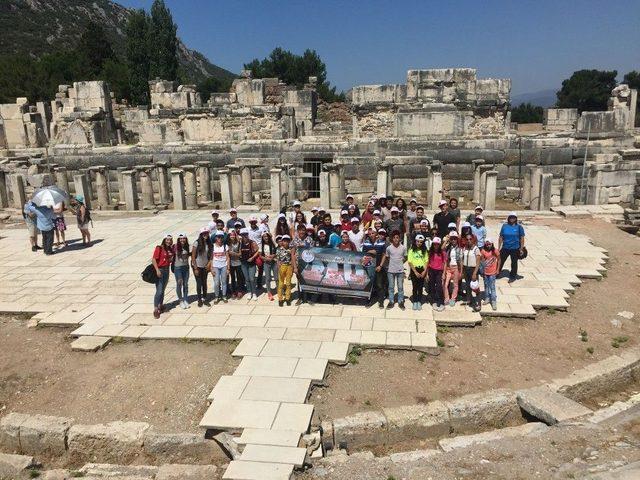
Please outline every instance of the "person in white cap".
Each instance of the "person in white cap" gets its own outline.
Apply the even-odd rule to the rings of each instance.
[[[311,209],[312,215],[309,221],[314,227],[315,229],[322,221],[322,219],[319,213],[319,208],[315,206],[314,205]]]
[[[291,290],[292,286],[291,282],[293,274],[297,274],[297,268],[296,249],[291,247],[290,243],[291,238],[287,233],[281,237],[281,244],[277,247],[275,256],[277,264],[278,278],[277,293],[279,306],[282,307],[286,301],[289,307],[291,304]]]
[[[289,214],[289,223],[292,225],[296,223],[296,218],[298,213],[302,213],[301,206],[301,202],[297,200],[295,200],[292,204],[293,209]],[[304,222],[306,225],[306,219],[305,217]],[[304,218],[304,213],[303,216]]]
[[[249,238],[249,229],[245,228],[240,229],[240,252],[241,268],[249,296],[249,300],[257,301],[256,268],[256,259],[260,254],[257,244]]]
[[[244,220],[238,217],[238,214],[237,209],[233,208],[232,207],[229,211],[230,217],[228,221],[227,219],[226,226],[227,230],[230,230],[234,228],[236,223],[240,223],[242,227],[246,227]]]
[[[493,240],[487,238],[482,249],[480,251],[482,262],[484,286],[485,290],[484,295],[485,295],[484,302],[485,304],[490,303],[493,310],[497,310],[496,276],[500,270],[500,254],[499,250],[495,248]]]
[[[260,215],[259,220],[260,220],[259,227],[261,228],[262,232],[263,233],[267,232],[270,233],[269,219],[269,215],[264,213]]]
[[[408,257],[407,261],[410,269],[410,278],[412,282],[412,294],[413,310],[422,310],[422,294],[427,274],[428,250],[425,244],[426,237],[418,232],[408,252]]]
[[[474,222],[471,226],[471,231],[475,236],[477,240],[477,246],[481,249],[484,245],[485,239],[487,235],[487,229],[484,223],[484,219],[482,215],[477,215],[474,220]]]
[[[442,239],[437,236],[433,238],[431,246],[429,250],[428,267],[428,293],[434,310],[441,311],[444,309],[444,301],[443,278],[444,272],[446,268],[447,258],[447,254],[442,248]]]
[[[275,235],[277,236],[290,235],[290,226],[284,213],[279,213],[276,220]]]
[[[152,257],[152,264],[156,271],[157,279],[155,283],[156,289],[154,297],[154,309],[153,313],[155,318],[159,318],[164,308],[163,302],[166,287],[168,283],[170,267],[173,261],[174,252],[173,247],[173,239],[171,234],[165,234],[161,243],[155,247]]]
[[[179,304],[184,309],[189,308],[188,299],[188,293],[189,271],[191,256],[191,252],[187,236],[183,233],[178,233],[177,241],[174,247],[174,252],[173,269],[176,282],[176,292]]]
[[[392,235],[396,232],[400,233],[401,242],[405,243],[404,242],[405,227],[405,223],[404,219],[400,215],[400,211],[397,206],[390,207],[391,218],[390,218],[384,222],[384,227],[387,232]]]
[[[481,216],[483,213],[483,208],[481,205],[477,205],[475,208],[474,212],[469,214],[466,220],[472,225],[476,224],[475,223],[475,219],[477,216]],[[484,221],[483,224],[484,226]]]
[[[214,282],[213,287],[214,303],[217,304],[221,301],[227,304],[227,280],[230,267],[230,260],[228,247],[224,242],[224,232],[217,232],[212,247],[212,251],[211,270]]]
[[[507,223],[503,224],[500,231],[498,245],[501,257],[500,266],[504,268],[506,260],[509,256],[511,260],[511,267],[509,275],[509,284],[518,278],[518,259],[524,254],[525,242],[525,232],[523,226],[517,222],[517,214],[514,212],[510,212],[507,219]]]
[[[449,211],[449,205],[446,200],[443,199],[439,201],[439,207],[440,211],[434,215],[433,221],[433,225],[438,228],[438,236],[442,238],[448,234],[448,224],[453,223],[457,226],[457,220],[455,216]]]
[[[349,212],[347,210],[343,210],[340,212],[341,224],[341,231],[347,230],[347,231],[351,229],[352,227],[351,222],[351,218],[353,218],[349,216]]]
[[[349,208],[353,205],[354,212],[353,210],[352,215],[353,216],[360,216],[360,212],[358,207],[354,200],[354,196],[351,194],[347,194],[345,198],[345,203],[342,207],[342,210],[346,210],[349,211]]]
[[[210,305],[207,298],[207,281],[210,268],[211,248],[210,234],[208,228],[203,227],[200,231],[198,238],[192,245],[191,258],[191,265],[196,281],[196,286],[198,303],[198,307],[202,307],[203,304]]]
[[[341,222],[336,221],[333,225],[333,228],[329,236],[329,242],[328,240],[329,247],[334,248],[336,248],[341,241],[340,233],[342,230],[342,226]]]
[[[350,231],[347,232],[349,239],[353,244],[358,252],[362,251],[362,247],[365,233],[363,229],[360,228],[360,219],[354,216],[351,220],[352,227]]]
[[[453,231],[449,235],[448,244],[446,248],[447,259],[446,266],[445,279],[443,284],[445,305],[447,303],[452,307],[454,306],[458,295],[459,283],[461,276],[462,266],[462,251],[458,244],[458,236],[457,232]],[[449,284],[452,283],[452,291],[449,295]]]
[[[375,205],[373,201],[369,201],[362,216],[362,227],[365,229],[371,228],[374,217],[373,214],[375,210]]]

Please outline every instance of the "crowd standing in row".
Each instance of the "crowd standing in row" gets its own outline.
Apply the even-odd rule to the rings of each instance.
[[[213,297],[216,304],[248,295],[250,301],[255,301],[263,290],[272,301],[276,290],[280,306],[292,304],[292,278],[296,274],[299,295],[295,304],[312,303],[312,296],[301,290],[296,254],[299,247],[320,247],[365,253],[370,260],[366,267],[374,284],[369,305],[390,309],[396,305],[405,310],[404,277],[407,272],[412,283],[412,308],[419,311],[427,300],[438,312],[462,299],[477,312],[483,303],[490,304],[495,311],[497,299],[495,280],[506,260],[510,258],[509,282],[517,279],[518,260],[525,255],[525,232],[515,213],[511,212],[501,228],[497,244],[487,236],[482,206],[478,206],[463,222],[456,198],[440,201],[439,210],[429,222],[424,209],[414,198],[408,204],[401,198],[372,196],[362,212],[351,194],[347,196],[338,218],[334,218],[323,208],[312,208],[309,219],[302,210],[300,202],[294,202],[290,213],[285,210],[279,213],[272,233],[267,214],[251,215],[246,224],[233,207],[229,212],[230,218],[224,222],[217,210],[211,212],[212,219],[190,246],[186,233],[179,233],[175,244],[172,235],[167,234],[153,252],[152,264],[157,276],[153,316],[159,317],[164,309],[164,296],[171,270],[175,275],[177,300],[182,308],[189,308],[188,289],[190,269],[195,277],[198,306],[209,305],[208,277],[213,276]],[[480,298],[480,276],[484,281],[484,299]]]

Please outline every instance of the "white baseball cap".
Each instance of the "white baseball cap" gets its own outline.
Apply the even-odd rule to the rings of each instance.
[[[469,227],[472,225],[469,222],[465,221],[464,223],[463,221],[462,227]]]
[[[279,213],[281,214],[278,214],[277,218],[286,218],[286,215],[283,213]]]
[[[432,243],[437,244],[441,244],[442,242],[441,238],[436,236],[436,237],[433,238]]]
[[[209,233],[210,231],[208,227],[202,227],[200,230],[200,234],[204,233],[206,233],[204,232]]]
[[[451,222],[447,225],[447,228],[457,228],[457,225],[455,223]]]
[[[241,235],[244,234],[248,234],[249,232],[249,230],[245,227],[240,229],[240,233]]]
[[[320,206],[318,210],[320,212],[325,212],[327,211],[325,207]]]
[[[481,205],[477,205],[475,208],[475,210],[483,210],[483,207]]]
[[[516,217],[517,219],[517,215],[516,212],[513,211],[509,213],[508,216],[509,217]]]
[[[375,211],[374,209],[373,215],[381,215],[381,211],[376,209]]]
[[[439,207],[445,205],[447,205],[447,201],[443,199],[441,200],[440,200],[438,205]]]
[[[494,243],[494,241],[490,238],[486,238],[484,242],[485,244],[489,243],[493,245]]]
[[[289,240],[292,238],[287,234],[284,235],[280,238],[283,240]]]
[[[458,238],[458,236],[457,232],[453,231],[454,232],[450,232],[449,235],[450,238]]]
[[[236,208],[232,208],[228,211],[231,213],[235,212],[236,213],[237,213],[237,209]]]
[[[395,206],[394,206],[389,210],[392,212],[399,212],[399,209]]]
[[[348,215],[348,211],[346,210],[341,210],[340,214],[341,216],[346,215]]]
[[[421,225],[429,225],[429,221],[426,219],[422,219],[420,222]]]
[[[317,211],[319,210],[318,207],[314,206],[311,208],[311,211]]]
[[[350,223],[360,223],[360,219],[356,217],[352,217],[350,221],[352,222]]]
[[[211,213],[211,215],[218,214],[219,214],[218,210],[212,210]]]
[[[261,221],[267,220],[270,217],[266,214],[261,214],[259,218],[260,218]]]
[[[409,204],[414,203],[418,204],[417,203],[417,200],[415,198],[411,198],[409,202]]]
[[[422,235],[416,235],[415,240],[419,240],[424,241],[425,239],[426,238]]]
[[[251,215],[249,218],[249,222],[257,222],[258,220],[256,216],[255,215]]]
[[[293,202],[293,206],[300,206],[301,204],[301,202],[297,200]]]
[[[484,217],[481,215],[477,215],[475,218],[475,220],[484,220]]]
[[[354,198],[352,194],[347,194],[345,198],[347,199],[351,198],[352,199]]]

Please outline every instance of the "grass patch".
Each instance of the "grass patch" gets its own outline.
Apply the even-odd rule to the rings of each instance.
[[[372,404],[370,400],[366,400],[364,403],[364,405],[369,406],[373,405]]]
[[[41,475],[40,471],[36,470],[29,470],[29,477],[32,478],[37,478],[41,476]]]
[[[426,358],[426,354],[423,352],[421,353],[420,353],[418,357],[418,361],[423,362],[424,362]]]
[[[617,336],[612,339],[612,343],[611,344],[613,348],[618,348],[629,340],[629,336]]]
[[[84,473],[79,471],[71,471],[70,474],[71,477],[75,478],[79,478],[84,477]]]
[[[348,362],[353,365],[357,364],[359,363],[358,356],[359,358],[362,354],[362,348],[359,346],[354,346],[351,350],[348,356]]]
[[[436,336],[437,345],[441,348],[445,346],[445,344],[443,340],[441,338],[437,337]]]
[[[582,342],[587,342],[588,340],[588,335],[587,331],[581,328],[580,327],[579,334]]]
[[[446,326],[438,326],[437,328],[437,332],[440,333],[448,333],[450,332],[450,328]]]
[[[594,352],[594,348],[592,347],[587,347],[586,351],[590,354],[593,354]]]

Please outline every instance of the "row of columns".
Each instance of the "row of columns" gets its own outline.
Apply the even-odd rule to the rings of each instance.
[[[433,209],[437,209],[439,201],[443,198],[443,184],[441,168],[441,162],[437,160],[433,160],[431,165],[421,166],[424,170],[427,181],[426,195],[428,208]],[[393,175],[394,163],[383,162],[378,166],[377,177],[377,193],[380,195],[393,195]]]

